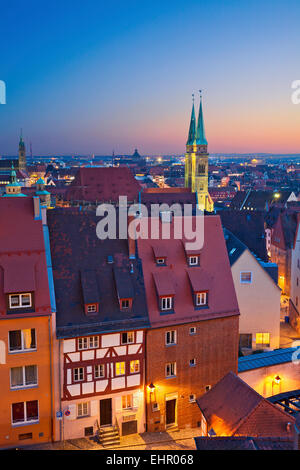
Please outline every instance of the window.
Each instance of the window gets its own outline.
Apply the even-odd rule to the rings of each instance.
[[[243,283],[251,283],[252,281],[252,272],[241,272],[240,275],[240,282]]]
[[[189,397],[189,401],[190,403],[194,403],[196,400],[196,395],[195,394],[191,394]]]
[[[172,309],[172,297],[162,297],[161,300],[161,309],[164,310],[168,310]]]
[[[23,330],[14,330],[9,332],[9,352],[19,352],[29,350],[36,350],[36,340],[35,329],[25,329]]]
[[[211,389],[211,385],[206,385],[205,388],[206,393],[207,392]]]
[[[256,333],[256,346],[259,347],[269,347],[270,345],[270,333]]]
[[[98,364],[94,366],[94,378],[103,378],[105,375],[105,369],[104,364]]]
[[[12,406],[12,422],[13,424],[17,424],[33,422],[37,422],[39,418],[38,411],[38,402],[39,401],[36,400],[32,401],[13,403]]]
[[[130,361],[130,373],[135,373],[139,372],[140,368],[140,364],[139,360],[134,360]]]
[[[196,327],[190,327],[189,332],[190,335],[192,335],[196,334]]]
[[[9,295],[9,307],[10,309],[21,308],[27,308],[32,306],[32,298],[31,293],[26,293],[22,294],[13,294]]]
[[[35,385],[37,385],[37,366],[35,365],[28,365],[30,366],[15,367],[10,369],[10,383],[11,389],[22,387],[29,387]]]
[[[122,398],[122,409],[131,409],[133,406],[133,396],[131,395],[123,395]]]
[[[89,416],[89,404],[88,402],[84,402],[82,403],[78,403],[77,406],[77,416],[78,418],[82,417]]]
[[[194,266],[199,264],[199,257],[197,256],[190,256],[189,259],[189,264],[190,266]]]
[[[86,306],[86,309],[87,313],[92,313],[97,312],[97,305],[95,304],[90,304]]]
[[[130,332],[126,333],[122,333],[122,344],[125,344],[134,343],[134,332]]]
[[[74,382],[83,381],[84,379],[84,368],[82,367],[78,367],[80,368],[74,368],[73,371],[73,376]]]
[[[176,363],[174,362],[170,363],[167,363],[166,366],[166,377],[175,377],[176,375]]]
[[[121,302],[121,308],[124,309],[128,309],[130,305],[130,303],[128,299],[123,299]]]
[[[92,336],[90,337],[79,338],[78,341],[78,349],[81,350],[87,349],[90,348],[97,348],[99,345],[99,337],[97,336]]]
[[[165,339],[166,345],[169,345],[176,344],[176,331],[174,330],[170,330],[172,331],[167,331],[165,334]]]
[[[115,372],[116,376],[124,375],[125,373],[125,362],[116,362],[115,367]]]
[[[252,349],[252,334],[240,334],[239,336],[239,340],[240,348],[245,348]]]
[[[157,265],[165,265],[166,263],[166,259],[164,258],[156,258],[156,261]]]
[[[196,306],[202,306],[207,305],[207,293],[205,292],[198,292],[200,293],[196,293]]]
[[[194,358],[192,359],[190,359],[189,364],[191,366],[195,366],[196,364],[196,359]]]

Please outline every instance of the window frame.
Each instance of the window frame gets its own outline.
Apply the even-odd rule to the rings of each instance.
[[[32,297],[32,293],[30,292],[25,292],[23,293],[17,293],[9,294],[8,297],[8,301],[9,309],[12,310],[19,309],[30,308],[33,306]],[[22,305],[21,300],[23,296],[29,296],[30,300],[30,305]],[[11,298],[18,296],[19,298],[19,305],[15,306],[14,307],[11,303]]]
[[[133,359],[135,360],[130,360],[130,370],[129,368],[130,374],[140,373],[140,360],[138,359]],[[138,370],[133,370],[133,371],[131,370],[132,366],[132,363],[134,363],[133,365],[135,369],[136,365],[138,365]]]
[[[90,416],[90,403],[88,402],[78,402],[76,406],[76,415],[77,419],[88,417]],[[84,406],[86,406],[86,413],[84,413]],[[79,414],[79,407],[81,407],[81,411]]]
[[[165,377],[168,378],[172,378],[176,377],[176,362],[170,362],[165,364]],[[173,368],[173,374],[168,374],[167,372],[168,368],[170,368],[170,371],[171,373]]]
[[[119,362],[115,362],[115,377],[118,377],[126,375],[126,362],[124,361],[117,361]],[[124,364],[124,372],[118,373],[117,372],[118,369],[122,371],[123,368],[122,364]]]
[[[25,424],[31,424],[38,423],[39,421],[39,400],[30,400],[26,401],[13,403],[11,405],[11,422],[13,427],[21,426]],[[13,405],[17,404],[19,403],[23,403],[23,408],[24,420],[15,422],[13,420]],[[37,418],[28,420],[27,417],[27,403],[31,403],[32,402],[36,402],[37,404]]]
[[[176,345],[177,343],[177,331],[175,330],[169,330],[165,332],[165,345],[168,346]],[[168,343],[168,335],[172,338],[170,339],[174,339],[174,341],[169,341]]]
[[[171,296],[163,296],[162,298],[161,296],[160,303],[161,311],[169,311],[173,309],[173,297]],[[167,303],[165,302],[170,303],[170,307],[167,307],[163,304]]]
[[[252,282],[252,271],[241,271],[240,274],[240,283],[243,284],[251,284]],[[250,274],[250,280],[242,280],[242,275],[246,275],[244,274]]]
[[[73,368],[73,382],[77,383],[80,382],[84,381],[85,375],[85,368],[81,366]],[[81,373],[79,371],[78,373],[78,377],[77,381],[75,377],[76,373],[74,372],[82,370],[82,374],[82,378],[79,377],[81,377]]]
[[[122,332],[121,335],[121,344],[123,345],[130,344],[134,344],[135,342],[135,338],[134,331],[131,331],[127,332]],[[123,335],[127,334],[125,335],[127,335],[127,341],[125,342],[123,342]],[[128,341],[129,334],[132,338],[132,341]]]
[[[28,365],[12,367],[10,369],[10,389],[13,390],[25,389],[32,388],[38,386],[38,369],[37,365],[33,364]],[[23,384],[21,385],[12,386],[12,380],[11,373],[12,369],[22,369],[22,374]],[[36,375],[36,382],[34,383],[26,384],[26,367],[35,367]]]
[[[93,369],[94,375],[94,379],[100,379],[105,377],[105,364],[94,364],[94,371]],[[100,375],[96,375],[96,368],[99,368],[100,374]],[[103,375],[101,375],[101,371],[102,369],[103,371]]]
[[[208,305],[208,292],[206,291],[202,291],[200,292],[196,292],[195,295],[195,306],[198,307],[203,307]],[[204,302],[199,303],[198,300],[199,299],[201,300],[204,295]]]
[[[12,354],[37,351],[37,341],[36,328],[22,328],[24,329],[14,330],[9,330],[8,333],[8,351],[11,355]],[[20,332],[21,336],[21,348],[19,349],[11,349],[10,333],[14,333],[12,332]],[[35,347],[31,348],[24,348],[25,344],[24,331],[27,331],[25,330],[30,330],[32,335],[32,331],[34,331],[34,337]]]

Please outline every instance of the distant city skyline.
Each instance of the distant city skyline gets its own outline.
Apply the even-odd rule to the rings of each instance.
[[[206,135],[209,153],[239,154],[256,153],[297,154],[300,150],[300,106],[291,103],[292,81],[300,79],[299,58],[300,33],[299,29],[300,5],[297,0],[258,1],[246,2],[216,0],[204,1],[195,0],[158,2],[116,1],[108,5],[104,2],[89,0],[83,3],[54,3],[30,0],[18,3],[18,7],[7,4],[1,6],[1,58],[0,79],[6,83],[6,105],[0,105],[0,155],[16,155],[21,127],[29,155],[31,141],[33,155],[88,155],[132,154],[137,147],[141,155],[179,155],[185,152],[193,94],[197,108],[199,101],[199,88],[203,90],[203,106]]]

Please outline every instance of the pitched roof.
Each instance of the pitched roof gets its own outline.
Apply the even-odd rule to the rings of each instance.
[[[131,171],[128,167],[85,167],[79,169],[74,179],[68,188],[64,196],[64,200],[73,201],[108,202],[112,201],[116,203],[119,199],[119,195],[127,196],[128,202],[138,201],[138,194],[141,189],[141,187]]]
[[[220,212],[220,216],[222,221],[222,225],[227,229],[249,248],[250,251],[264,261],[268,261],[265,239],[265,215],[264,211],[251,212],[232,210],[225,210]]]
[[[142,266],[139,259],[129,259],[128,242],[124,239],[111,239],[101,240],[97,237],[96,227],[101,218],[96,216],[94,211],[81,211],[75,208],[57,208],[48,212],[48,223],[50,235],[53,272],[57,306],[57,337],[69,337],[102,332],[127,330],[148,327],[149,323],[145,295]],[[85,314],[84,307],[85,300],[96,302],[95,292],[99,303],[99,312],[90,317]],[[118,291],[120,296],[133,296],[132,308],[125,313],[120,310]]]
[[[197,403],[207,422],[208,430],[212,427],[217,435],[267,436],[288,436],[287,423],[295,422],[295,419],[271,403],[266,400],[239,377],[232,372],[229,372],[215,385],[205,394],[197,399]]]
[[[170,323],[175,324],[190,321],[197,321],[235,315],[239,314],[237,300],[220,220],[219,216],[204,216],[203,221],[203,228],[204,244],[200,251],[200,266],[189,267],[182,237],[178,238],[174,237],[174,227],[179,223],[178,218],[173,217],[171,222],[163,222],[159,219],[147,218],[140,219],[142,236],[137,241],[138,256],[142,259],[147,302],[151,325],[156,327]],[[162,289],[163,294],[167,295],[167,291],[172,288],[175,296],[174,312],[169,315],[165,313],[161,315],[157,299],[157,289]],[[196,311],[190,282],[200,290],[209,290],[209,306]],[[161,252],[167,252],[167,261],[166,266],[157,266],[153,253],[153,246],[158,246]],[[158,224],[158,239],[151,239],[151,223]],[[191,227],[195,230],[196,217],[185,219],[186,224],[190,223]],[[162,228],[170,230],[170,239],[163,238]],[[148,231],[149,238],[143,238],[144,231]],[[165,285],[168,281],[168,289]]]
[[[244,356],[239,358],[238,367],[238,373],[259,368],[271,366],[284,363],[291,362],[293,353],[298,349],[296,348],[283,348],[272,351]]]
[[[49,314],[51,310],[45,247],[44,240],[42,220],[35,220],[34,215],[34,207],[33,198],[25,197],[27,198],[14,198],[4,199],[0,198],[0,222],[1,226],[0,237],[0,244],[1,248],[0,257],[0,284],[2,288],[0,292],[0,315],[6,313],[7,308],[5,294],[23,292],[34,292],[34,312],[40,314]]]
[[[236,450],[293,450],[293,439],[289,438],[273,437],[240,437],[235,436],[225,437],[213,436],[215,437],[196,437],[195,442],[197,450]]]

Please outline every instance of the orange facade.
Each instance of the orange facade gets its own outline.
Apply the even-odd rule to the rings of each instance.
[[[0,379],[1,383],[0,396],[1,405],[0,410],[0,447],[5,448],[14,447],[51,441],[52,435],[52,387],[51,366],[52,362],[51,351],[51,341],[52,319],[50,314],[41,316],[31,316],[0,319]]]

